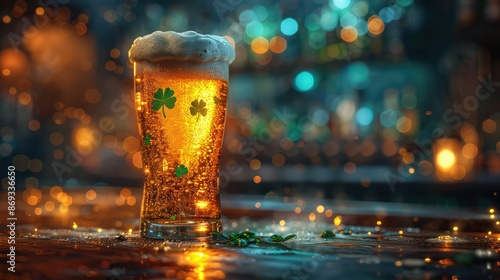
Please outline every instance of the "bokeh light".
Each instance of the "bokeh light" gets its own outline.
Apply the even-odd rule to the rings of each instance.
[[[306,71],[301,71],[303,72],[298,73],[294,80],[294,85],[296,89],[302,92],[305,92],[311,90],[315,84],[314,77],[310,72]]]
[[[258,37],[262,35],[264,31],[264,27],[263,26],[260,22],[253,20],[255,21],[252,21],[246,25],[246,34],[251,37],[254,38]]]
[[[374,116],[373,110],[367,107],[363,107],[357,110],[355,118],[358,123],[358,124],[366,126],[371,124],[373,122]]]
[[[269,49],[269,41],[266,39],[262,37],[258,37],[253,40],[251,44],[252,50],[257,54],[262,54],[266,53]]]
[[[383,21],[377,16],[371,16],[368,21],[368,28],[369,32],[373,34],[373,35],[377,35],[381,34],[384,30],[385,26]]]
[[[365,63],[361,62],[356,62],[349,65],[347,70],[348,80],[352,87],[358,89],[362,89],[366,88],[369,84],[370,72],[368,67]]]
[[[341,37],[344,41],[349,43],[354,41],[358,38],[357,29],[351,26],[347,26],[341,30]]]
[[[335,7],[339,9],[344,9],[348,7],[351,3],[351,1],[349,0],[334,0],[330,2],[333,3],[333,7]]]
[[[294,35],[298,30],[298,25],[297,21],[292,18],[286,18],[281,22],[280,27],[281,32],[285,35],[290,36]]]
[[[441,167],[445,169],[449,169],[450,168],[455,164],[456,160],[455,154],[450,150],[446,149],[439,152],[436,158],[437,160],[437,164]]]
[[[497,125],[495,121],[491,119],[487,119],[482,123],[482,127],[484,132],[489,133],[491,134],[495,132],[497,128]]]
[[[273,52],[278,54],[283,52],[286,50],[287,46],[286,38],[285,40],[284,38],[279,36],[274,36],[270,41],[270,50]]]

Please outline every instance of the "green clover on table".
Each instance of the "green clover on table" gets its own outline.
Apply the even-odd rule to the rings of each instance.
[[[179,178],[183,175],[187,174],[188,173],[188,169],[185,165],[182,164],[178,165],[175,169],[175,175],[178,179]]]
[[[217,239],[222,240],[222,242],[230,246],[245,247],[251,244],[259,245],[266,244],[274,244],[281,243],[287,241],[296,237],[296,235],[292,234],[284,237],[278,234],[274,234],[270,237],[262,236],[257,236],[257,234],[253,232],[248,231],[244,231],[239,233],[232,233],[227,236],[217,231],[214,231],[213,234]]]
[[[148,145],[149,147],[150,143],[152,137],[148,132],[144,138],[144,143],[147,147]]]
[[[152,108],[154,111],[158,111],[162,108],[162,113],[164,118],[166,118],[165,109],[163,108],[167,107],[169,109],[173,109],[175,105],[176,100],[178,99],[172,95],[174,95],[174,91],[169,88],[164,89],[163,91],[160,87],[154,94],[154,98],[152,102]]]
[[[192,116],[198,115],[197,120],[198,120],[200,115],[202,116],[206,116],[208,108],[207,110],[206,105],[208,104],[201,99],[198,101],[197,99],[191,102],[190,112]]]
[[[323,238],[334,238],[336,236],[335,233],[334,233],[330,230],[326,230],[320,234],[320,237]]]

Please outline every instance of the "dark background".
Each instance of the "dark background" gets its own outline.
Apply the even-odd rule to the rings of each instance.
[[[133,75],[127,52],[134,39],[157,30],[194,31],[230,37],[236,48],[236,59],[230,69],[230,94],[221,168],[221,193],[262,195],[267,198],[307,197],[420,203],[460,207],[486,208],[496,205],[500,170],[499,58],[500,6],[499,1],[358,1],[354,0],[272,1],[110,1],[53,0],[49,1],[2,1],[0,8],[1,49],[0,54],[0,156],[2,167],[16,165],[19,189],[58,185],[64,188],[107,185],[142,188],[142,175],[136,117],[133,108]],[[439,153],[448,150],[455,159],[441,158],[446,168],[440,167]]]

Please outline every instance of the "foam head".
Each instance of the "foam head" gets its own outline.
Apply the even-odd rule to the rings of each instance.
[[[202,63],[207,62],[225,62],[230,63],[235,59],[234,48],[224,37],[213,35],[205,35],[190,31],[179,33],[171,31],[161,32],[163,31],[156,31],[151,34],[142,37],[138,37],[134,42],[129,51],[129,57],[132,62],[138,62],[142,61],[157,62],[167,60],[190,61]]]

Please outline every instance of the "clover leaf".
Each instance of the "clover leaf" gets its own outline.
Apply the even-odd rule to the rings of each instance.
[[[173,109],[175,105],[175,103],[177,99],[172,95],[174,95],[174,91],[169,88],[164,89],[163,91],[160,87],[154,94],[154,98],[152,102],[152,108],[154,111],[158,111],[162,108],[162,113],[164,118],[166,118],[165,109],[163,108],[167,107],[169,109]]]
[[[192,116],[198,115],[197,120],[198,120],[200,115],[202,116],[206,116],[208,108],[207,110],[206,105],[208,104],[201,99],[198,101],[196,98],[195,100],[191,102],[190,112]]]
[[[336,236],[335,233],[334,233],[330,230],[326,230],[320,234],[320,237],[323,238],[334,238]]]
[[[150,134],[148,133],[147,133],[143,140],[145,145],[148,146],[150,145],[151,138],[152,138]]]
[[[275,234],[269,237],[271,238],[269,239],[273,240],[271,241],[277,243],[286,241],[290,239],[295,238],[296,236],[295,234],[289,235],[285,237],[280,236],[282,235]]]
[[[188,173],[188,169],[185,165],[182,164],[178,165],[175,169],[175,175],[178,179],[179,178],[183,175],[187,174]]]
[[[282,235],[275,234],[269,237],[259,236],[258,237],[256,233],[248,231],[244,231],[239,233],[232,233],[227,236],[217,231],[214,231],[213,234],[218,239],[223,241],[226,245],[241,247],[245,247],[251,244],[257,244],[255,245],[264,244],[272,244],[284,242],[291,239],[295,238],[296,236],[295,234],[289,235],[285,237],[281,236]]]

